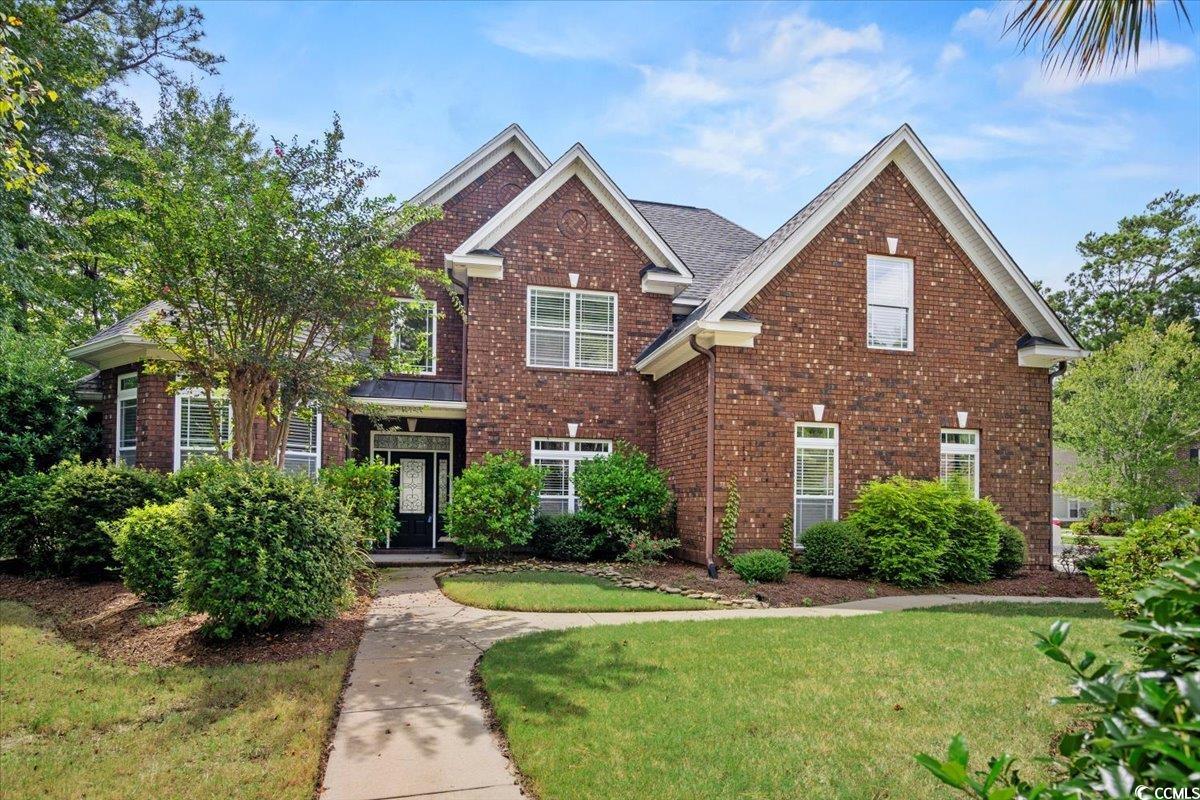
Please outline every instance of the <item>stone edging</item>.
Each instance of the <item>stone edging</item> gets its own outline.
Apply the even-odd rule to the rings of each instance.
[[[529,571],[538,572],[560,572],[573,573],[610,580],[622,588],[653,591],[696,599],[707,600],[726,608],[767,608],[770,604],[751,598],[732,597],[713,592],[708,592],[655,583],[626,575],[610,563],[574,564],[530,560],[497,564],[471,564],[453,567],[440,572],[435,576],[440,587],[440,580],[448,575],[467,574],[497,574]]]

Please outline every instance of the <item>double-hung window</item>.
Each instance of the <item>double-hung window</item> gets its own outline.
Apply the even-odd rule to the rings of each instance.
[[[138,373],[128,373],[117,376],[116,433],[116,461],[130,465],[136,464],[136,434]]]
[[[321,415],[316,413],[303,417],[294,413],[289,422],[283,464],[284,470],[302,473],[315,476],[320,466],[320,445]]]
[[[527,339],[527,362],[529,366],[614,371],[616,367],[617,296],[607,293],[530,287],[528,292]]]
[[[403,353],[418,370],[421,375],[436,375],[437,313],[436,301],[426,300],[400,299],[393,320],[393,348]]]
[[[553,439],[534,439],[532,444],[531,463],[546,470],[539,504],[541,513],[549,514],[574,513],[577,509],[577,499],[574,492],[574,473],[578,462],[608,455],[612,450],[612,442],[604,440]]]
[[[1091,510],[1092,503],[1084,499],[1071,497],[1073,498],[1067,498],[1067,520],[1077,520],[1085,518]]]
[[[231,409],[227,396],[213,395],[213,409],[217,416],[217,437],[215,441],[210,408],[202,390],[182,390],[176,396],[176,433],[175,468],[178,469],[189,461],[200,456],[217,454],[219,447],[226,447],[231,437]]]
[[[956,479],[964,481],[977,498],[979,494],[979,431],[955,429],[942,429],[940,436],[940,476],[942,480],[948,482]]]
[[[908,259],[879,256],[867,256],[867,347],[900,350],[913,350],[913,262]]]
[[[803,532],[816,523],[838,519],[838,427],[832,424],[797,423],[795,433],[794,500],[794,545],[799,547]]]

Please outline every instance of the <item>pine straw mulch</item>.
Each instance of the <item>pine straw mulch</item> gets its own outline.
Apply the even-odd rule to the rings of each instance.
[[[993,580],[982,584],[946,584],[915,591],[909,591],[881,582],[813,577],[791,572],[783,583],[748,585],[729,568],[720,569],[716,581],[710,580],[703,566],[680,562],[668,562],[663,564],[640,567],[621,566],[621,571],[648,581],[691,589],[715,592],[733,597],[753,596],[779,607],[833,604],[876,597],[936,593],[972,594],[998,596],[1074,597],[1098,597],[1095,587],[1087,577],[1082,575],[1068,575],[1046,569],[1029,569],[1010,578]]]
[[[117,581],[91,583],[62,578],[37,578],[0,574],[0,600],[20,602],[49,618],[63,638],[104,657],[130,664],[163,666],[183,664],[209,666],[243,663],[281,662],[355,647],[360,639],[373,593],[373,575],[360,576],[355,603],[336,617],[310,625],[280,627],[263,632],[247,634],[223,642],[206,638],[201,631],[206,615],[188,615],[151,628],[139,620],[157,608],[140,600]]]

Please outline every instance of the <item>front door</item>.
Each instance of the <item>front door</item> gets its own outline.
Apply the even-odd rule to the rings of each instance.
[[[435,518],[437,511],[435,504],[435,453],[393,451],[389,453],[390,463],[396,467],[393,478],[397,487],[397,529],[391,540],[391,547],[411,547],[434,548]]]

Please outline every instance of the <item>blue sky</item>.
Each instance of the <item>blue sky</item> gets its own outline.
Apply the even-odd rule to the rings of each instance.
[[[1084,84],[1041,72],[1038,60],[1001,36],[1005,9],[979,2],[788,4],[312,4],[202,3],[210,47],[228,58],[219,76],[201,81],[208,91],[224,90],[264,134],[313,138],[340,113],[350,154],[380,167],[379,189],[407,198],[510,122],[519,122],[552,160],[581,140],[630,197],[707,206],[765,237],[879,138],[909,121],[1028,274],[1057,285],[1078,263],[1073,244],[1089,230],[1106,230],[1168,188],[1200,192],[1200,39],[1169,12],[1162,22],[1163,44],[1144,53],[1138,71],[1101,75]],[[138,101],[154,101],[150,87],[136,83],[129,90]],[[1200,25],[1200,7],[1193,4],[1191,17]]]

